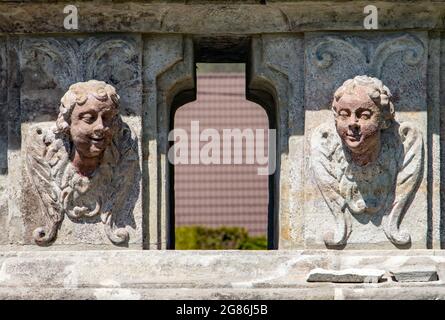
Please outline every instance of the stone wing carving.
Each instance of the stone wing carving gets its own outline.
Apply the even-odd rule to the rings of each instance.
[[[395,245],[408,245],[411,241],[410,233],[399,228],[405,214],[413,199],[422,179],[424,155],[422,135],[415,125],[405,121],[386,134],[386,147],[383,147],[382,152],[388,152],[382,158],[392,160],[384,160],[395,164],[384,166],[391,171],[386,177],[394,177],[386,184],[381,186],[389,195],[386,199],[381,199],[384,203],[380,212],[374,213],[382,215],[383,230],[387,238]],[[353,172],[346,158],[342,143],[333,125],[325,123],[314,129],[311,139],[311,155],[310,164],[314,179],[335,220],[334,231],[328,231],[324,236],[324,241],[327,246],[337,246],[346,245],[352,226],[351,220],[354,210],[349,209],[354,205],[351,199],[345,198],[345,193],[340,190],[341,182],[346,172]],[[362,169],[355,165],[354,169],[358,180]]]
[[[58,171],[62,162],[67,162],[61,159],[62,154],[57,150],[59,146],[47,147],[52,145],[54,141],[54,135],[50,131],[45,133],[39,126],[30,130],[30,138],[28,143],[26,160],[27,164],[27,168],[34,186],[42,202],[42,209],[45,222],[45,226],[34,229],[33,237],[38,245],[42,245],[50,243],[56,236],[64,217],[62,206],[59,196],[62,194],[62,190],[53,178],[55,171]]]
[[[108,186],[105,198],[106,200],[101,209],[101,219],[104,225],[105,231],[108,237],[113,243],[118,244],[122,243],[128,240],[128,231],[124,228],[112,228],[116,223],[116,219],[119,214],[132,210],[131,205],[131,198],[137,197],[137,192],[135,189],[139,180],[139,171],[138,164],[139,162],[137,148],[138,150],[137,142],[128,126],[124,125],[121,129],[120,138],[113,142],[112,149],[114,153],[118,153],[119,160],[116,164],[112,171],[111,182]]]
[[[341,142],[334,128],[328,124],[322,124],[314,130],[311,139],[311,167],[315,181],[325,201],[334,217],[336,226],[333,232],[327,232],[324,236],[324,241],[327,246],[332,246],[345,245],[348,238],[351,232],[351,219],[346,200],[341,196],[339,186],[341,177],[344,173],[344,169],[339,166],[341,162],[337,162],[334,158],[339,152],[342,147]]]
[[[398,131],[403,148],[403,157],[399,162],[399,168],[397,176],[395,192],[395,199],[392,205],[392,209],[388,215],[384,217],[384,230],[387,237],[392,243],[399,245],[404,245],[410,243],[411,238],[409,233],[399,229],[400,224],[405,214],[415,195],[415,193],[421,182],[423,174],[423,162],[424,157],[423,140],[422,135],[413,123],[405,122],[400,124]]]

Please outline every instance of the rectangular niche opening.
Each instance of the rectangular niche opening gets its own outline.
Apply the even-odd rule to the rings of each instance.
[[[246,63],[196,63],[196,100],[179,107],[173,115],[173,127],[178,134],[185,134],[188,145],[182,144],[185,140],[175,135],[175,140],[171,144],[175,146],[173,172],[173,216],[171,220],[173,237],[171,249],[202,249],[206,250],[225,249],[266,249],[271,247],[270,224],[270,201],[271,176],[264,173],[268,165],[268,146],[270,121],[263,107],[246,99]]]

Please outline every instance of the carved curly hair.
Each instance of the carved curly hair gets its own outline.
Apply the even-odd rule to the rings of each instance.
[[[361,75],[347,80],[335,91],[332,106],[332,110],[336,116],[337,114],[336,105],[344,94],[353,94],[357,87],[366,87],[368,95],[380,109],[382,112],[383,121],[382,126],[383,129],[388,128],[394,120],[395,111],[390,90],[382,83],[382,81],[374,77],[370,77],[365,75]]]
[[[69,89],[61,99],[61,105],[60,103],[58,118],[56,122],[57,133],[69,134],[71,119],[71,115],[76,105],[80,106],[85,104],[90,96],[92,96],[98,100],[103,102],[109,100],[111,100],[114,106],[119,110],[119,100],[120,98],[114,87],[102,81],[92,80],[85,82],[81,82],[71,85]]]

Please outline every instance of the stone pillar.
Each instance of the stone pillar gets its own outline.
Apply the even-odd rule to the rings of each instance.
[[[168,134],[171,129],[175,97],[182,92],[193,90],[195,86],[194,73],[193,44],[192,40],[179,35],[165,35],[163,36],[148,36],[144,38],[143,65],[143,82],[144,86],[143,97],[143,145],[142,149],[143,161],[143,187],[144,229],[145,230],[144,243],[144,249],[165,249],[171,246],[171,235],[169,230],[175,226],[172,220],[172,184],[173,178],[170,165],[167,158],[169,144]]]
[[[273,210],[274,220],[274,247],[281,249],[303,248],[303,189],[301,189],[303,160],[304,128],[303,93],[304,81],[303,39],[301,35],[264,35],[252,38],[252,48],[250,66],[250,71],[248,75],[248,92],[267,92],[273,99],[272,104],[273,112],[275,116],[277,133],[276,160],[276,169],[274,177],[274,206]]]
[[[7,165],[8,147],[8,109],[7,74],[7,57],[6,38],[0,36],[0,245],[7,243],[8,235],[6,226],[8,215],[8,198],[7,185],[8,169]]]

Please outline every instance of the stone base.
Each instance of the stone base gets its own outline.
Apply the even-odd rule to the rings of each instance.
[[[124,250],[120,251],[0,251],[0,299],[445,299],[445,251],[425,250],[395,251],[301,251],[145,251]],[[385,270],[386,274],[380,283],[341,284],[329,283],[310,283],[306,281],[308,273],[315,268],[322,268],[335,270],[372,268]],[[389,273],[391,269],[405,267],[416,268],[435,267],[440,280],[429,282],[415,282],[403,283],[393,281]]]

